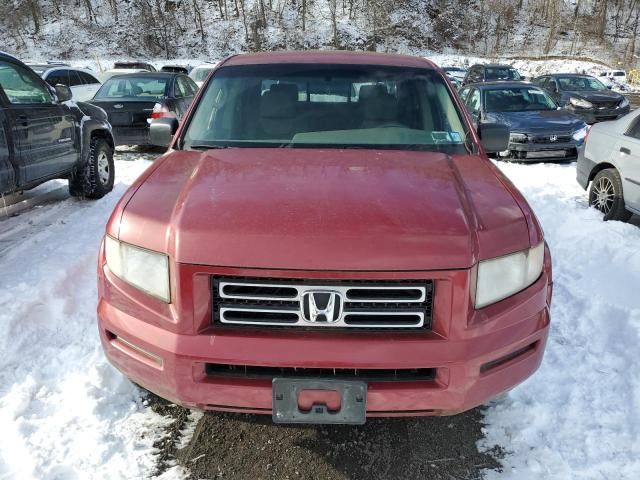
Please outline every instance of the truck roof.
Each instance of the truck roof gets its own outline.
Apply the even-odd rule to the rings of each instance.
[[[370,52],[336,51],[276,51],[274,52],[266,52],[242,54],[230,57],[222,63],[226,66],[266,64],[293,63],[314,64],[347,64],[393,66],[398,66],[437,69],[438,67],[432,62],[422,57],[395,54]]]

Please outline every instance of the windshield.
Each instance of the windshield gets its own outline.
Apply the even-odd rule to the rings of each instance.
[[[574,76],[570,77],[558,77],[561,90],[572,91],[593,91],[608,90],[600,81],[595,78],[587,76]]]
[[[485,72],[485,81],[498,80],[520,80],[521,78],[520,74],[514,68],[508,67],[486,67]]]
[[[445,67],[443,70],[447,72],[465,72],[466,70],[462,68],[456,67]]]
[[[142,77],[138,77],[131,75],[124,77],[115,77],[110,79],[105,82],[95,95],[94,99],[105,98],[129,98],[152,99],[160,99],[167,96],[167,89],[169,81],[169,77],[162,77],[164,78],[146,76]]]
[[[292,64],[226,66],[217,71],[200,101],[183,138],[183,148],[248,147],[384,148],[465,152],[465,128],[443,79],[433,70],[374,66]]]
[[[214,67],[204,67],[200,68],[197,68],[192,72],[191,77],[195,82],[203,81],[207,78],[208,74],[212,71]]]
[[[557,107],[553,100],[541,89],[529,87],[516,87],[492,90],[485,91],[485,106],[487,112],[513,112],[526,111],[555,110]]]

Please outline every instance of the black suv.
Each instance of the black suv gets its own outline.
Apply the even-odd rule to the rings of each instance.
[[[10,55],[0,53],[0,195],[32,188],[51,179],[68,178],[71,195],[92,198],[100,198],[113,189],[114,177],[114,164],[113,159],[114,143],[110,125],[103,110],[93,105],[71,102],[71,90],[63,85],[50,86],[26,65]]]
[[[523,79],[516,69],[508,65],[490,64],[476,64],[469,68],[465,77],[461,85],[494,81],[517,81]]]

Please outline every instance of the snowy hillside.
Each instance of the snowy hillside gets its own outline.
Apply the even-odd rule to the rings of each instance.
[[[242,51],[282,49],[335,48],[388,51],[428,55],[461,53],[489,57],[536,57],[553,55],[591,58],[627,68],[636,66],[638,50],[636,43],[639,25],[640,3],[633,0],[602,1],[598,0],[402,0],[391,2],[376,0],[165,0],[150,1],[134,0],[9,0],[0,3],[0,43],[3,49],[19,55],[40,56],[52,59],[119,57],[140,58],[183,58],[216,59]]]

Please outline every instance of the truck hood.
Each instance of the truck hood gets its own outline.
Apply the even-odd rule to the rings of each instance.
[[[469,268],[479,259],[503,255],[530,247],[527,222],[514,192],[500,172],[487,160],[469,155],[453,156],[433,152],[315,149],[241,149],[212,150],[207,152],[174,151],[158,160],[161,164],[141,183],[124,208],[118,234],[121,240],[153,250],[168,253],[176,262],[231,267],[316,270],[423,270]]]

